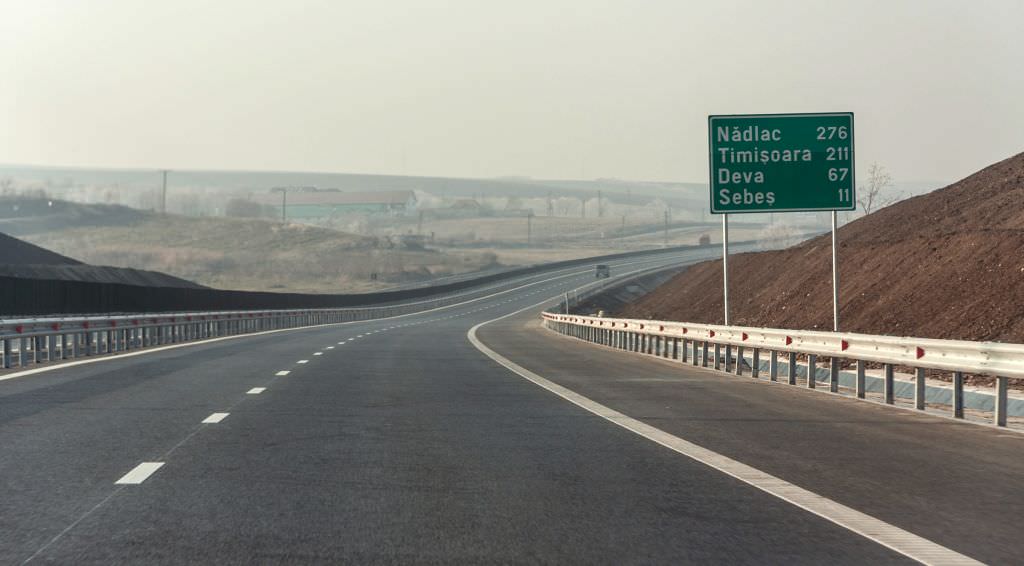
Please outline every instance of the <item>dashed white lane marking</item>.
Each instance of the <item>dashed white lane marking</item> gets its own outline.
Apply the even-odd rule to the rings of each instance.
[[[290,370],[283,370],[276,372],[275,376],[287,376],[290,372]]]
[[[335,348],[336,347],[332,346],[328,346],[324,349],[331,350]]]
[[[307,364],[309,360],[307,359],[303,359],[296,362],[299,364]]]
[[[640,436],[724,473],[791,504],[814,514],[923,564],[983,564],[975,560],[929,540],[790,483],[784,480],[663,431],[612,409],[542,377],[502,356],[482,343],[477,336],[477,330],[482,326],[548,303],[553,298],[534,305],[476,325],[468,331],[467,338],[480,351],[515,374],[584,409]]]
[[[133,485],[140,484],[144,481],[156,471],[165,464],[163,462],[142,462],[115,482],[115,484],[128,484]]]
[[[225,412],[214,412],[201,422],[204,424],[215,424],[219,423],[225,419],[229,414]]]
[[[344,340],[337,343],[339,345],[343,345],[347,342]]]
[[[312,355],[315,356],[320,356],[324,353],[322,352],[316,352]]]
[[[266,390],[266,388],[264,387],[255,387],[247,391],[247,394],[252,395],[256,395],[260,394]]]

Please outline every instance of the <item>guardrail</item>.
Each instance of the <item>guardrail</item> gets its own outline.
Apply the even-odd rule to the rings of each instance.
[[[882,364],[882,398],[886,404],[895,404],[895,367],[913,367],[914,407],[925,410],[926,370],[951,371],[952,383],[951,412],[956,419],[964,416],[964,374],[971,374],[995,377],[993,421],[997,426],[1007,426],[1008,379],[1024,378],[1024,345],[857,334],[711,325],[680,322],[609,318],[547,312],[542,314],[544,327],[565,335],[616,349],[658,356],[740,375],[746,372],[757,379],[765,369],[771,382],[780,380],[780,366],[784,365],[786,382],[795,386],[801,372],[807,388],[816,388],[819,381],[826,383],[831,393],[839,392],[841,366],[844,360],[856,362],[855,396],[860,399],[866,398],[866,372],[869,361]],[[819,362],[828,358],[827,377],[819,379]],[[798,363],[798,356],[805,358],[802,369]],[[768,357],[767,368],[763,363],[766,353]],[[748,362],[745,351],[752,354]],[[780,365],[780,356],[786,359]]]
[[[461,292],[451,293],[420,301],[393,303],[361,307],[343,307],[308,309],[202,310],[183,312],[162,312],[29,318],[0,320],[0,368],[6,369],[82,357],[115,353],[182,342],[215,338],[232,335],[384,318],[429,310],[507,290],[539,276],[560,273],[592,260],[585,259],[550,264],[547,269],[516,270],[502,274],[500,279]],[[662,256],[677,253],[681,249],[673,248],[667,251],[646,251],[615,255],[621,259],[635,257],[641,260],[650,255],[653,262]]]
[[[446,295],[422,301],[366,307],[287,310],[256,310],[208,311],[32,318],[0,320],[0,366],[5,369],[68,359],[121,352],[156,346],[232,335],[384,318],[433,309],[507,289],[519,284],[529,277],[517,277],[509,280],[460,293]]]

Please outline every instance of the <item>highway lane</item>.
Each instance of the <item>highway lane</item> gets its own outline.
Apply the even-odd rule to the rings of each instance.
[[[202,418],[237,401],[239,392],[267,385],[279,369],[297,366],[296,361],[310,357],[310,344],[319,344],[321,335],[332,338],[334,330],[354,336],[401,324],[424,324],[442,318],[502,306],[513,295],[500,294],[487,301],[472,301],[460,307],[391,320],[303,330],[199,344],[131,357],[116,357],[96,363],[60,369],[0,383],[0,444],[3,448],[0,469],[3,486],[0,502],[0,561],[7,562],[29,555],[110,495],[112,482],[144,459],[160,458],[199,428]],[[564,278],[523,288],[516,296],[529,297],[558,291],[566,284]],[[573,279],[577,284],[591,274],[586,269],[572,269],[524,280],[524,284],[566,274],[585,273]]]
[[[765,562],[903,562],[904,557],[738,481],[627,432],[513,375],[476,350],[466,339],[467,328],[594,280],[588,271],[460,306],[399,318],[243,338],[63,369],[0,383],[0,477],[4,478],[0,509],[0,562],[33,560],[59,563],[224,561],[435,562]],[[117,479],[147,460],[165,464],[139,485],[114,485]],[[199,424],[217,411],[229,414],[217,424]],[[571,344],[563,355],[591,355]],[[541,333],[543,347],[561,339]]]
[[[990,563],[1016,563],[1024,553],[1024,544],[1019,533],[1019,519],[1024,513],[1024,438],[1022,434],[864,402],[792,386],[734,376],[672,361],[595,346],[541,329],[538,308],[482,326],[477,334],[483,343],[531,371],[584,396],[669,433],[761,470],[974,558]]]

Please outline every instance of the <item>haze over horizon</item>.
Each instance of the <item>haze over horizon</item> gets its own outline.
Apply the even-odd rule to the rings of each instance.
[[[456,1],[441,9],[420,3],[298,2],[186,1],[166,5],[115,0],[93,1],[2,1],[0,79],[11,88],[0,89],[0,162],[58,166],[343,172],[468,177],[600,178],[700,182],[707,181],[706,115],[730,113],[855,111],[858,170],[877,160],[899,180],[954,180],[1022,150],[1024,77],[1024,3],[1010,1],[962,2],[757,3],[606,2],[521,2],[509,5]]]

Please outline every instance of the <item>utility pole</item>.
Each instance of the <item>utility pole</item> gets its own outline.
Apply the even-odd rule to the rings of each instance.
[[[287,196],[288,187],[276,187],[271,189],[271,192],[279,192],[282,194],[281,217],[281,222],[286,224]]]
[[[161,214],[166,215],[167,209],[167,182],[168,170],[162,170],[162,180],[161,203]]]

